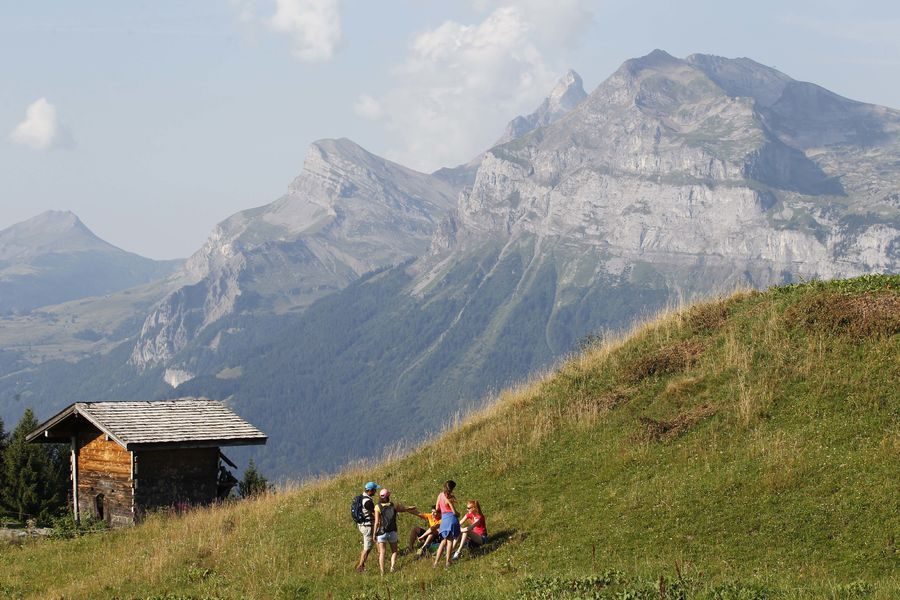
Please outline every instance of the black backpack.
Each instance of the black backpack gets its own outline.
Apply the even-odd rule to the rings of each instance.
[[[381,504],[381,518],[378,535],[391,532],[397,532],[397,513],[395,508],[392,503]]]
[[[369,497],[364,494],[359,494],[352,500],[350,511],[352,519],[358,524],[368,523],[370,520],[363,510],[363,504]]]

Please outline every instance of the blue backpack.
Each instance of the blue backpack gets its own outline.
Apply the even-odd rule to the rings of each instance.
[[[370,498],[364,494],[359,494],[352,500],[350,511],[352,519],[358,524],[362,524],[370,522],[370,518],[365,512],[363,507],[364,501]]]

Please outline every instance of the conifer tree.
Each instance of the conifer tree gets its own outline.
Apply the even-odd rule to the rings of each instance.
[[[27,434],[36,428],[38,424],[30,407],[25,412],[9,439],[3,458],[3,468],[5,480],[3,491],[3,502],[9,512],[23,522],[28,519],[33,518],[40,522],[45,522],[64,505],[65,496],[60,495],[60,467],[58,459],[54,460],[52,448],[43,445],[27,443],[25,439]]]
[[[4,508],[4,498],[6,487],[5,466],[4,459],[7,442],[7,436],[2,418],[0,418],[0,522],[4,516],[5,509]]]
[[[257,471],[254,461],[251,458],[241,480],[238,485],[240,496],[243,498],[248,498],[268,492],[271,488],[267,479]]]

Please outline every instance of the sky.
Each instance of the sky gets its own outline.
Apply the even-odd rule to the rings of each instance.
[[[0,230],[48,210],[71,210],[100,237],[128,251],[158,259],[184,258],[199,249],[216,224],[237,211],[274,202],[301,171],[308,145],[316,139],[348,137],[374,153],[425,172],[466,162],[490,145],[514,116],[531,112],[569,67],[581,73],[588,93],[626,61],[659,48],[681,58],[695,52],[752,59],[857,100],[900,109],[900,4],[894,1],[766,0],[744,3],[703,0],[405,0],[158,0],[152,2],[0,0]]]

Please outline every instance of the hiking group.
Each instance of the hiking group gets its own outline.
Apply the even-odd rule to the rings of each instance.
[[[387,544],[391,547],[390,572],[395,572],[398,551],[398,534],[397,517],[399,513],[406,512],[426,521],[427,527],[412,527],[409,538],[409,545],[411,550],[421,543],[416,552],[418,559],[424,556],[437,544],[433,566],[437,567],[443,554],[446,567],[452,560],[458,559],[464,547],[482,546],[488,539],[485,519],[478,500],[466,501],[466,514],[459,520],[458,501],[454,494],[456,483],[449,479],[443,485],[434,505],[429,512],[419,512],[416,506],[408,507],[391,502],[391,491],[382,487],[376,500],[376,493],[381,486],[371,481],[365,484],[363,493],[355,497],[351,505],[351,514],[362,536],[362,551],[356,566],[358,573],[364,570],[366,561],[374,543],[378,543],[378,556],[380,572],[384,574],[385,553]]]

